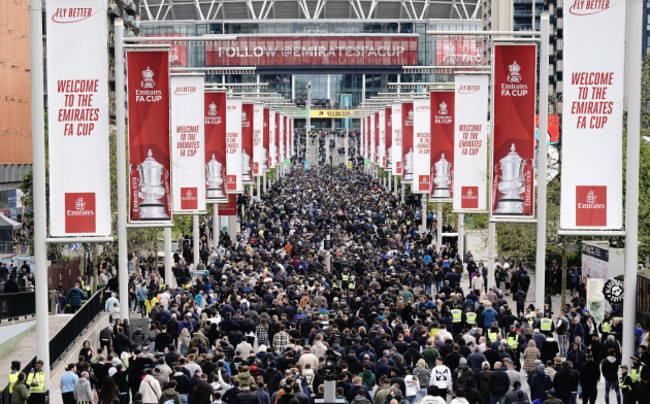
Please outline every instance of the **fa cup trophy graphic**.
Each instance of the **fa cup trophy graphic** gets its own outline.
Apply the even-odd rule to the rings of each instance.
[[[435,176],[433,179],[433,181],[436,186],[434,191],[432,195],[433,198],[449,198],[451,195],[450,189],[451,179],[450,170],[451,172],[451,163],[446,160],[444,153],[443,152],[440,159],[434,164],[435,170]]]
[[[504,195],[497,201],[497,207],[493,214],[514,215],[522,215],[524,210],[524,200],[522,196],[525,190],[524,168],[527,162],[519,156],[513,143],[509,154],[500,160],[500,180],[496,188]]]
[[[253,178],[251,174],[252,171],[251,166],[251,157],[246,151],[242,151],[243,158],[242,161],[242,181],[245,182],[252,182]]]
[[[268,171],[267,158],[264,158],[263,157],[261,166],[262,164],[261,170],[263,171]],[[262,156],[267,156],[267,149],[262,146]]]
[[[224,181],[222,173],[222,164],[216,160],[215,156],[213,153],[211,159],[206,165],[206,176],[207,194],[207,198],[212,199],[222,199],[226,198],[223,188],[223,183]]]
[[[163,182],[163,166],[154,159],[151,149],[148,149],[147,158],[137,167],[140,178],[140,183],[138,189],[138,196],[143,200],[139,206],[141,220],[167,220],[170,218],[165,211],[164,205],[160,200],[165,194],[165,188]]]
[[[412,181],[413,179],[414,165],[414,157],[412,148],[408,150],[410,151],[405,155],[404,173],[403,177],[404,181]]]

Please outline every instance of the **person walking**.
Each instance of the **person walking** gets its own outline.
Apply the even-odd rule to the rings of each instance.
[[[74,287],[69,290],[67,299],[71,306],[74,312],[78,311],[81,306],[83,300],[88,299],[86,294],[80,287],[80,283],[76,281]]]
[[[25,383],[26,379],[26,375],[22,372],[19,372],[13,385],[10,404],[27,404],[30,394],[28,387]]]
[[[595,404],[596,402],[598,391],[597,386],[601,376],[601,373],[598,364],[593,359],[593,355],[587,354],[585,363],[580,371],[580,383],[582,390],[583,404]]]
[[[66,372],[62,376],[60,382],[60,387],[62,395],[63,404],[75,404],[74,393],[74,387],[78,379],[77,373],[76,364],[70,363],[66,368]]]
[[[89,372],[83,371],[75,384],[74,393],[74,397],[77,404],[89,404],[95,402],[94,393],[92,386],[90,382],[90,377]]]
[[[607,353],[607,357],[601,361],[601,371],[605,381],[605,403],[610,404],[610,391],[614,389],[616,396],[617,404],[621,404],[621,396],[619,388],[618,371],[620,365],[620,361],[616,355],[616,351],[612,348],[610,348]],[[627,373],[627,365],[625,369]]]

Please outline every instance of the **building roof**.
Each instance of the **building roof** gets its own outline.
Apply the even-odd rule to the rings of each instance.
[[[385,20],[391,22],[399,20],[421,21],[431,19],[443,19],[466,20],[480,18],[480,8],[481,0],[139,0],[139,14],[142,21],[174,21],[193,20],[206,22],[242,20],[246,21],[287,20],[343,20],[370,21]]]

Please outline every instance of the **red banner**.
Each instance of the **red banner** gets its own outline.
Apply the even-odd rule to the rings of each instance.
[[[436,66],[475,66],[484,64],[483,51],[483,41],[472,35],[464,35],[462,36],[437,36],[435,45],[436,47]]]
[[[130,221],[171,221],[170,166],[169,97],[169,78],[168,51],[148,51],[127,51],[129,132],[128,138],[129,146],[129,197]]]
[[[402,105],[402,170],[402,179],[410,184],[413,179],[413,164],[414,160],[413,141],[413,136],[414,132],[413,127],[413,121],[414,115],[413,106],[413,102],[404,102]]]
[[[431,129],[431,153],[430,157],[431,171],[431,198],[451,198],[453,194],[454,128],[455,100],[455,93],[453,89],[446,91],[433,91],[430,93]]]
[[[217,200],[223,201],[226,197],[225,183],[226,173],[226,124],[225,120],[226,112],[226,92],[205,92],[205,107],[205,151],[206,173],[207,198],[211,203]]]
[[[240,36],[235,40],[230,42],[220,41],[205,44],[205,54],[206,66],[247,66],[270,65],[302,66],[321,65],[369,65],[392,66],[413,65],[417,64],[417,36],[404,36],[386,37],[368,36],[345,36],[262,37],[256,36],[247,37]]]
[[[266,155],[265,159],[266,163],[266,167],[263,167],[265,171],[272,167],[272,164],[270,152],[269,131],[270,133],[269,124],[269,114],[270,112],[268,108],[264,108],[263,117],[263,145]]]
[[[274,165],[280,163],[281,159],[281,139],[282,135],[280,132],[280,121],[281,117],[280,113],[276,112],[275,113],[275,119],[274,123],[275,129],[275,137],[274,142],[275,140],[276,154],[276,161],[273,161]]]
[[[187,66],[187,46],[185,41],[178,41],[162,42],[158,41],[156,42],[150,42],[148,43],[158,45],[162,44],[166,44],[170,46],[169,59],[169,66],[176,67]],[[170,36],[167,34],[158,34],[154,35],[147,35],[153,37],[163,37]],[[173,36],[178,37],[184,37],[186,34],[178,33],[174,33]]]
[[[493,173],[491,195],[492,215],[519,216],[533,217],[534,213],[534,172],[535,118],[536,54],[536,45],[521,45],[503,44],[494,46],[494,84],[493,88],[494,112],[494,131],[492,153]]]
[[[388,170],[392,170],[392,124],[391,120],[392,116],[392,107],[391,106],[384,108],[385,118],[385,140],[384,167]]]
[[[221,216],[237,216],[237,194],[228,194],[227,199],[227,203],[220,203],[218,206],[218,214]]]
[[[252,181],[253,165],[253,124],[254,104],[250,103],[244,103],[242,106],[242,161],[244,180],[246,182]]]
[[[547,130],[549,137],[548,141],[550,144],[559,143],[560,137],[560,133],[559,124],[560,120],[559,115],[548,115],[547,124]],[[535,124],[536,128],[539,128],[539,115],[535,115]]]

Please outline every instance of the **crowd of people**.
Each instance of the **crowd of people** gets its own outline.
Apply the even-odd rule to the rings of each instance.
[[[259,200],[247,207],[241,221],[241,233],[232,238],[222,238],[219,246],[200,253],[209,276],[193,278],[185,266],[192,255],[189,248],[175,255],[176,288],[164,284],[156,271],[131,271],[129,305],[149,321],[146,328],[112,315],[112,325],[101,331],[98,341],[86,341],[75,363],[70,363],[59,383],[65,404],[85,402],[163,404],[311,404],[332,394],[340,404],[458,404],[597,403],[650,403],[650,355],[647,351],[648,336],[640,327],[637,353],[630,368],[621,365],[622,319],[609,314],[598,324],[585,309],[581,290],[567,306],[554,308],[550,297],[541,309],[526,304],[530,277],[520,263],[504,261],[497,272],[505,270],[510,276],[488,288],[483,262],[476,262],[470,252],[460,257],[454,245],[437,246],[430,232],[418,233],[413,207],[403,203],[361,170],[338,169],[297,170],[280,180]],[[29,375],[17,373],[12,403],[24,403],[24,393],[37,389]],[[107,310],[120,304],[119,296],[112,295]],[[598,397],[598,385],[605,384],[605,397]]]

